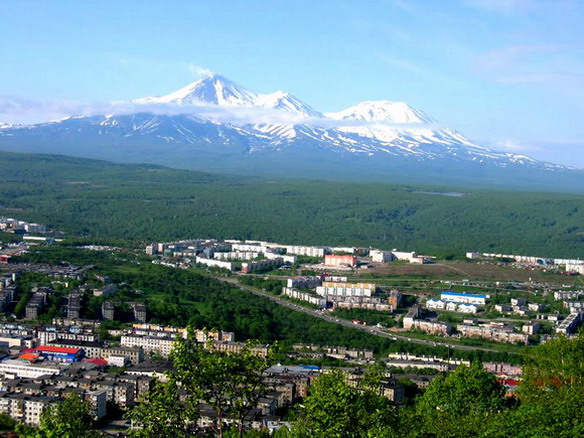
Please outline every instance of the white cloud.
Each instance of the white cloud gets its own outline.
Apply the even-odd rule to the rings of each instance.
[[[502,140],[496,141],[492,148],[502,151],[507,152],[513,152],[517,153],[530,152],[535,151],[540,149],[538,147],[530,144],[526,144],[522,142],[512,139],[506,139]]]
[[[195,76],[195,77],[206,76],[212,75],[214,72],[210,69],[193,64],[188,64],[187,68],[189,72]]]
[[[127,101],[115,102],[100,102],[92,103],[64,101],[39,101],[11,96],[0,96],[0,122],[15,123],[39,123],[71,116],[126,115],[140,113],[148,113],[160,115],[187,115],[200,119],[220,123],[227,123],[235,125],[258,124],[276,124],[289,125],[302,124],[325,129],[336,128],[346,126],[389,126],[397,129],[428,128],[441,128],[440,124],[407,124],[384,122],[366,122],[358,120],[336,120],[324,118],[308,118],[303,115],[270,108],[265,108],[250,106],[222,106],[203,103],[196,105],[183,105],[156,103],[139,103]]]

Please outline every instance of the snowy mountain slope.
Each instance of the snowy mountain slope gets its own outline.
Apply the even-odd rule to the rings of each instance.
[[[27,126],[0,126],[0,148],[27,144],[28,151],[34,152],[51,145],[56,153],[67,145],[76,145],[108,143],[115,160],[115,144],[124,148],[125,158],[134,153],[137,158],[146,149],[156,157],[172,153],[179,145],[185,152],[215,154],[223,160],[236,160],[243,155],[274,154],[274,163],[278,164],[278,154],[286,151],[288,157],[292,154],[329,157],[337,155],[349,168],[357,157],[375,157],[380,162],[401,160],[405,162],[468,163],[474,165],[487,165],[501,168],[514,167],[536,168],[548,171],[563,167],[537,161],[525,156],[496,152],[475,144],[454,130],[440,125],[431,117],[403,102],[379,101],[365,101],[339,112],[323,114],[290,94],[280,91],[269,94],[257,94],[220,75],[209,75],[167,95],[142,98],[131,101],[132,113],[122,112],[116,115],[74,116],[59,121]]]

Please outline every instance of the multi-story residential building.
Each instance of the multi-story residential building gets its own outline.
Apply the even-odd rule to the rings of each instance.
[[[324,257],[326,250],[322,247],[305,246],[291,245],[285,245],[286,253],[300,256],[319,257]]]
[[[245,274],[261,270],[273,268],[279,266],[281,266],[284,262],[282,257],[277,257],[271,260],[260,260],[247,263],[242,263],[241,272]]]
[[[0,392],[0,412],[5,413],[17,421],[34,426],[39,426],[42,413],[52,404],[57,402],[59,398],[44,396],[33,396],[22,394],[13,394],[4,392]]]
[[[426,307],[427,309],[436,310],[444,310],[446,306],[446,302],[438,299],[431,298],[426,300]]]
[[[212,257],[217,260],[239,260],[250,261],[255,259],[259,257],[259,253],[255,252],[215,252]]]
[[[26,311],[26,320],[34,320],[38,318],[39,312],[45,307],[47,297],[51,290],[47,288],[33,288],[33,294],[26,306],[25,313]]]
[[[312,289],[322,284],[322,277],[318,276],[308,276],[306,277],[295,277],[287,279],[287,287],[289,288]]]
[[[128,303],[132,308],[134,316],[134,320],[140,322],[146,322],[146,315],[147,317],[146,307],[144,303],[140,302],[132,302]]]
[[[357,265],[357,257],[352,255],[331,255],[324,255],[324,266],[335,267],[343,266],[356,267]]]
[[[580,290],[576,291],[558,291],[554,292],[554,300],[559,301],[566,300],[577,299],[581,297],[584,297],[584,291]]]
[[[418,329],[430,334],[442,336],[446,336],[450,335],[452,331],[452,327],[449,323],[437,322],[427,320],[411,318],[404,318],[403,323],[405,330],[411,330]]]
[[[486,304],[486,295],[480,294],[461,293],[455,292],[449,292],[445,291],[441,293],[441,300],[448,302],[453,302],[469,304],[484,305]]]
[[[503,324],[497,323],[490,323],[492,324],[474,326],[476,325],[461,324],[457,325],[457,331],[464,337],[476,337],[501,342],[527,344],[529,334],[514,332],[512,328],[508,327]]]
[[[327,306],[327,300],[320,296],[316,296],[311,293],[302,291],[289,287],[283,287],[282,290],[282,294],[290,297],[296,299],[300,300],[305,301],[318,307],[324,310]]]
[[[69,294],[68,300],[67,311],[67,318],[80,318],[81,308],[81,295],[78,291],[74,291]]]
[[[263,246],[259,244],[253,243],[233,243],[231,246],[232,251],[237,252],[245,253],[246,252],[256,253],[257,258],[257,254],[265,251]]]
[[[273,260],[280,259],[284,262],[282,263],[292,264],[292,265],[296,263],[297,261],[297,257],[293,255],[281,255],[281,254],[268,251],[264,252],[263,251],[263,256],[268,260]]]
[[[224,261],[206,258],[196,256],[195,261],[198,265],[199,264],[211,267],[226,269],[230,271],[234,271],[235,267],[234,263]]]
[[[582,313],[578,312],[576,313],[570,313],[559,325],[555,327],[555,332],[558,334],[562,334],[567,335],[575,332],[577,328],[581,325],[582,321]]]
[[[364,309],[380,311],[389,312],[393,312],[393,307],[389,304],[384,303],[380,302],[379,303],[371,302],[358,302],[344,301],[340,301],[333,304],[335,308],[358,309]]]
[[[141,336],[129,335],[122,335],[120,342],[122,346],[131,347],[140,347],[148,354],[157,353],[167,358],[174,347],[175,339],[171,337]]]
[[[115,309],[114,304],[110,301],[104,301],[102,304],[101,308],[102,318],[105,320],[114,320],[115,314]]]
[[[97,288],[93,289],[93,295],[96,296],[103,296],[105,297],[113,295],[117,290],[117,285],[113,284],[109,284],[99,288]]]
[[[394,289],[390,291],[388,299],[388,304],[393,307],[392,308],[392,312],[396,310],[400,307],[402,299],[402,294],[398,290]]]
[[[32,378],[36,378],[43,375],[58,374],[61,372],[61,368],[57,364],[45,362],[35,363],[30,363],[20,360],[11,359],[0,362],[0,374],[9,377]]]
[[[386,263],[394,260],[394,257],[391,251],[386,251],[374,249],[369,250],[369,255],[372,261],[378,263]]]
[[[204,347],[212,350],[226,352],[238,353],[242,351],[246,347],[246,343],[235,342],[221,341],[216,342],[212,342]],[[266,357],[270,349],[269,345],[259,345],[251,349],[251,352],[257,355],[262,357]]]
[[[376,290],[376,284],[372,283],[355,283],[333,282],[326,282],[326,281],[321,284],[323,285],[316,288],[316,294],[323,296],[331,295],[350,296],[372,296]]]

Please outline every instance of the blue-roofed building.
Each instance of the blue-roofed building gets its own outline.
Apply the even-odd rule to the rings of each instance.
[[[487,296],[483,294],[473,294],[467,293],[449,292],[445,291],[441,293],[441,299],[442,301],[462,303],[466,304],[485,305]]]

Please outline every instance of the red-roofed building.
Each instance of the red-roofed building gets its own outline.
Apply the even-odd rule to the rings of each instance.
[[[108,361],[104,359],[100,358],[94,358],[92,359],[86,359],[85,362],[89,362],[97,365],[101,367],[104,367],[108,365]]]
[[[51,361],[66,362],[77,362],[84,358],[85,354],[84,350],[79,348],[60,347],[52,346],[40,346],[34,349],[34,351],[40,354],[46,359]]]
[[[37,361],[39,358],[39,354],[38,354],[30,352],[29,353],[25,353],[20,355],[18,358],[19,360],[26,361],[33,363]]]

